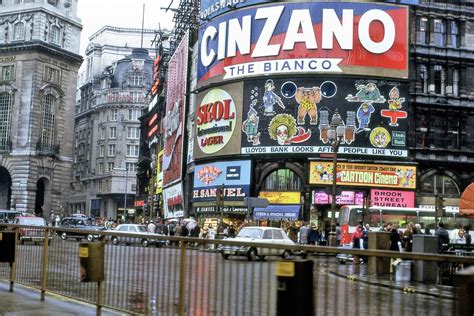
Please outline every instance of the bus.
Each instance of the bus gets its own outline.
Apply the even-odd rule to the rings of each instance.
[[[436,221],[434,209],[418,208],[405,208],[385,207],[373,206],[369,208],[369,212],[366,212],[366,208],[360,205],[345,205],[340,207],[339,218],[339,222],[341,229],[341,245],[346,245],[351,243],[352,239],[352,234],[360,221],[364,221],[364,225],[368,223],[372,231],[379,231],[383,224],[388,223],[398,224],[401,231],[404,231],[409,222],[422,224],[424,233],[424,228],[428,227],[433,235],[436,228]],[[439,218],[444,224],[449,233],[451,238],[454,238],[453,234],[453,230],[469,225],[472,229],[474,226],[474,220],[459,216],[459,211],[446,211],[445,217]]]

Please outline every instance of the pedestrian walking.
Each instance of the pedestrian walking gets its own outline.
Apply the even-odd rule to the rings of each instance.
[[[339,223],[336,223],[335,234],[336,232],[336,245],[338,248],[341,244],[341,240],[342,230]]]
[[[299,240],[300,244],[304,245],[308,244],[308,228],[303,221],[301,228],[300,226],[299,235]]]
[[[318,243],[320,238],[319,232],[315,224],[313,222],[310,227],[308,233],[308,242],[310,245],[314,245]]]
[[[392,227],[390,234],[390,242],[391,242],[390,246],[390,250],[400,252],[401,248],[400,250],[401,242],[402,242],[400,234],[398,230],[398,224],[393,224]]]

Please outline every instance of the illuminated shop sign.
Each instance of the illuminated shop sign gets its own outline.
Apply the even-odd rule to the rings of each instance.
[[[301,193],[299,192],[277,191],[261,191],[259,194],[259,198],[266,198],[270,204],[296,204],[301,203]]]
[[[416,167],[412,166],[396,165],[364,164],[337,162],[336,183],[339,185],[361,186],[372,187],[385,187],[411,189],[416,189]],[[310,184],[314,184],[331,185],[333,181],[333,162],[310,161]]]
[[[194,171],[194,180],[192,201],[216,201],[216,189],[223,189],[223,194],[224,200],[237,200],[242,201],[244,198],[249,196],[251,171],[251,163],[248,159],[244,161],[236,161],[216,162],[196,165]]]
[[[408,78],[408,31],[408,7],[383,4],[350,2],[329,3],[325,2],[306,2],[304,3],[283,3],[263,5],[231,12],[202,25],[199,32],[198,84],[203,85],[205,81],[215,78],[212,82],[254,76],[289,73],[323,73],[371,75],[400,78]]]
[[[247,212],[247,208],[245,207],[223,206],[218,209],[214,206],[205,206],[203,207],[196,207],[196,213],[215,213],[220,212],[222,207],[222,212],[227,213],[237,213],[241,214]]]
[[[340,205],[349,204],[364,205],[364,192],[346,191],[342,191],[341,193],[336,195],[336,204]],[[332,195],[328,194],[324,191],[312,191],[312,204],[332,204]]]
[[[370,200],[371,206],[390,207],[415,207],[415,193],[412,191],[385,190],[380,190],[372,189],[371,192],[371,198]]]
[[[204,153],[209,154],[215,153],[221,150],[230,140],[235,129],[236,119],[236,109],[234,101],[231,95],[226,91],[222,89],[211,89],[205,96],[197,108],[196,115],[196,128],[197,142],[199,147]]]
[[[408,117],[408,83],[402,82],[370,79],[313,77],[295,78],[267,78],[263,80],[249,80],[245,82],[243,96],[243,110],[241,130],[241,154],[292,154],[327,154],[333,151],[328,135],[331,122],[335,119],[339,119],[342,136],[338,152],[342,156],[346,155],[361,156],[383,156],[388,159],[408,157],[407,143]]]
[[[268,2],[271,0],[201,0],[200,11],[200,16],[201,22],[206,21],[218,15],[235,9],[254,4]]]

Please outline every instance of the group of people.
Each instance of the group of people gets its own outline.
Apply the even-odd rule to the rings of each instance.
[[[302,222],[301,226],[297,227],[295,223],[291,222],[289,226],[286,229],[287,234],[290,239],[296,243],[304,245],[322,245],[326,244],[327,238],[327,230],[319,229],[314,223],[308,224]]]

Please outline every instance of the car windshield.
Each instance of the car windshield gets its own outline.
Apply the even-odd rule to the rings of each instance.
[[[238,233],[237,237],[252,238],[256,239],[260,239],[262,235],[262,229],[254,228],[244,228]]]
[[[137,226],[137,231],[140,232],[148,232],[147,227],[145,226]]]

